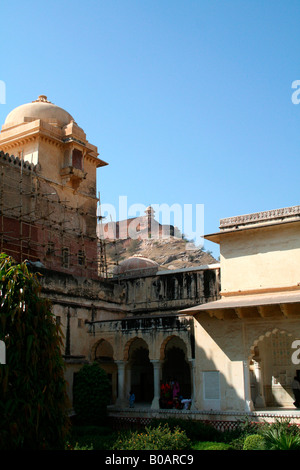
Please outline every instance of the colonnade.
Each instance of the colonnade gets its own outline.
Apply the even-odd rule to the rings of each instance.
[[[116,404],[117,406],[124,407],[128,406],[128,399],[131,387],[131,365],[129,361],[124,361],[118,360],[114,361],[117,366],[117,378],[118,390]],[[158,359],[150,359],[153,369],[153,398],[150,406],[152,410],[153,409],[159,409],[160,407],[162,372],[163,361]],[[188,363],[190,367],[190,376],[191,396],[184,398],[191,398],[192,404],[194,403],[195,389],[195,375],[194,371],[195,367],[195,359],[189,359]]]

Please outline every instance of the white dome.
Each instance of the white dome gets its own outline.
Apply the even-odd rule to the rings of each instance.
[[[143,257],[139,255],[134,255],[129,258],[122,261],[119,265],[115,267],[114,272],[115,275],[129,275],[140,274],[144,273],[145,274],[156,273],[159,267],[158,263],[150,259]]]
[[[5,126],[11,126],[38,119],[44,120],[44,121],[58,125],[59,127],[63,127],[68,124],[72,121],[74,121],[73,117],[69,113],[63,109],[59,107],[48,101],[46,95],[40,95],[39,98],[31,103],[24,104],[16,108],[10,112],[6,118],[5,122]]]

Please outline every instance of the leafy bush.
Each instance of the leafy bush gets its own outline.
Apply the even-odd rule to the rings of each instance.
[[[65,446],[65,450],[94,450],[92,444],[90,445],[81,445],[77,443],[74,445],[70,443],[69,444],[68,440]]]
[[[299,435],[299,429],[297,425],[290,422],[289,418],[278,418],[272,423],[264,423],[262,430],[263,433],[264,429],[268,430],[270,428],[278,430],[279,433],[286,433],[295,435]]]
[[[76,375],[73,392],[73,404],[76,415],[76,422],[88,425],[98,424],[97,425],[105,423],[107,415],[107,406],[110,400],[110,387],[108,378],[106,373],[96,362],[92,364],[85,364]]]
[[[6,343],[6,365],[0,366],[0,449],[10,450],[15,449],[29,449],[33,450],[63,448],[69,425],[69,420],[67,416],[68,403],[64,373],[64,364],[61,354],[62,334],[51,311],[50,302],[40,296],[41,289],[37,274],[30,273],[25,263],[18,264],[9,256],[0,254],[0,293],[1,297],[0,314],[0,339]]]
[[[244,442],[243,449],[244,450],[263,450],[265,447],[265,441],[263,436],[259,434],[254,434],[246,437]]]
[[[276,419],[274,423],[264,423],[261,429],[260,434],[264,437],[266,444],[266,448],[270,450],[285,450],[300,449],[300,434],[298,426],[295,424],[291,424],[288,418],[279,418],[281,419]]]
[[[224,442],[229,442],[234,450],[243,450],[244,443],[246,438],[251,435],[256,434],[260,434],[261,427],[261,423],[253,422],[246,415],[245,419],[239,422],[235,430],[229,431],[224,432]]]
[[[194,450],[232,450],[232,448],[230,444],[228,444],[221,442],[211,442],[207,441],[209,442],[199,442],[193,445],[192,448]]]
[[[68,444],[71,446],[92,447],[93,450],[111,450],[118,436],[117,432],[113,432],[110,427],[92,426],[73,426],[69,439]]]
[[[167,424],[156,427],[146,427],[144,432],[140,433],[137,431],[126,434],[118,440],[113,447],[114,450],[185,450],[190,449],[191,445],[190,439],[186,435],[186,433],[177,427],[172,431]]]
[[[200,421],[196,421],[188,419],[181,419],[171,418],[167,420],[162,420],[156,419],[151,421],[151,426],[156,427],[163,424],[167,423],[170,429],[174,429],[178,427],[185,432],[188,438],[193,441],[222,441],[222,433],[216,429],[212,425]]]
[[[266,443],[266,448],[270,450],[300,450],[300,436],[293,433],[287,432],[284,430],[270,427],[263,432],[263,436]]]
[[[254,434],[258,434],[260,433],[261,425],[262,427],[261,423],[251,421],[248,416],[246,416],[243,421],[240,421],[238,426],[238,430],[240,433],[240,435],[242,435],[246,436]]]

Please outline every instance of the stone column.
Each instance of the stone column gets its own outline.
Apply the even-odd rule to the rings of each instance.
[[[254,409],[253,403],[251,397],[250,381],[249,366],[249,360],[245,360],[244,362],[243,360],[244,383],[244,393],[245,407],[245,411],[248,412],[253,411]]]
[[[192,399],[191,405],[191,409],[196,409],[196,407],[195,403],[197,399],[196,396],[195,374],[195,359],[189,359],[190,366],[191,380],[191,401]]]
[[[152,409],[159,409],[160,389],[160,360],[151,360],[152,366],[153,364],[154,384],[154,397],[152,401],[151,408]]]
[[[126,367],[125,378],[125,383],[124,388],[125,398],[129,397],[129,396],[131,389],[131,369],[131,365],[128,364],[127,369]]]
[[[118,397],[116,401],[116,405],[123,407],[124,407],[126,402],[125,391],[125,367],[126,363],[123,361],[114,361],[117,365],[118,369]]]
[[[260,362],[256,361],[252,361],[254,362],[254,372],[256,380],[258,387],[258,393],[256,398],[255,399],[255,406],[258,408],[263,408],[266,406],[264,397],[263,388],[261,366]]]

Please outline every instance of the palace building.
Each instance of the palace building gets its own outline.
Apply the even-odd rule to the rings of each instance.
[[[300,337],[299,317],[300,283],[299,261],[300,253],[300,206],[220,220],[220,232],[208,235],[207,239],[220,245],[220,262],[188,268],[163,270],[158,263],[145,257],[133,256],[121,262],[109,278],[105,261],[105,237],[98,237],[100,221],[97,216],[98,198],[96,188],[97,169],[107,165],[99,156],[97,147],[89,143],[85,133],[68,112],[48,101],[42,94],[36,101],[20,106],[10,112],[3,125],[0,135],[0,234],[1,251],[11,255],[17,262],[27,260],[31,269],[41,272],[42,294],[51,300],[54,314],[64,333],[63,354],[66,364],[66,376],[71,400],[74,377],[83,364],[97,361],[108,374],[111,382],[111,410],[118,414],[129,413],[128,396],[132,388],[136,393],[136,407],[130,413],[136,413],[140,406],[150,414],[165,411],[166,404],[162,399],[162,385],[176,379],[180,386],[179,398],[191,400],[190,415],[197,419],[212,413],[223,417],[274,409],[278,407],[295,412],[291,381],[300,371],[300,367],[293,358],[295,341]],[[135,222],[143,236],[153,215],[149,207],[147,216]],[[128,230],[128,220],[117,225],[117,230]],[[106,225],[108,239],[116,226]],[[157,224],[158,232],[163,233],[165,228]]]

